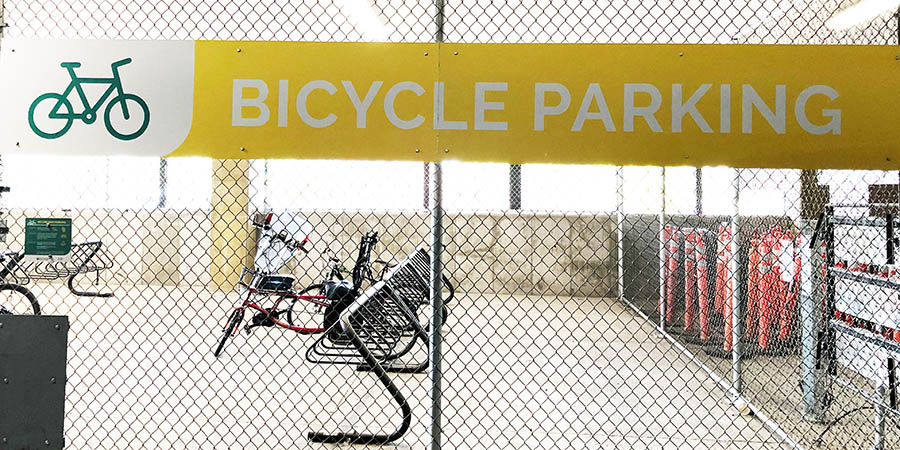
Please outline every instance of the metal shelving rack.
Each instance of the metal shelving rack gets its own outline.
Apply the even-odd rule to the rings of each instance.
[[[870,264],[875,273],[895,267],[895,248],[900,244],[896,235],[899,223],[896,214],[888,213],[882,218],[870,217],[853,217],[837,214],[838,210],[859,210],[863,208],[882,207],[896,208],[897,204],[830,204],[820,217],[812,243],[814,253],[821,242],[825,242],[824,270],[819,269],[824,275],[824,312],[816,353],[816,370],[821,369],[828,381],[853,391],[870,403],[875,412],[875,441],[872,449],[881,450],[885,448],[884,439],[885,418],[889,415],[900,417],[896,378],[897,360],[900,355],[900,344],[885,336],[886,331],[900,329],[900,324],[896,317],[888,317],[875,311],[890,305],[878,304],[879,297],[872,293],[880,293],[882,299],[900,296],[900,282],[872,273],[850,270],[847,263],[839,266],[838,249],[872,249],[871,243],[842,243],[836,235],[836,230],[858,229],[865,230],[883,230],[884,242],[876,242],[883,250],[885,266]],[[839,340],[849,340],[880,352],[886,360],[885,371],[876,370],[879,379],[875,379],[875,392],[869,393],[853,383],[838,377]],[[838,318],[849,313],[853,318],[853,324],[848,324]],[[829,405],[827,387],[825,396],[820,399],[823,409]],[[881,361],[877,359],[865,363],[881,365]]]

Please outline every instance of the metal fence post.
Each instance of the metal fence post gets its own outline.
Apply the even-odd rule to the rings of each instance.
[[[702,173],[702,167],[695,167],[695,214],[699,215],[703,215],[703,196]]]
[[[617,280],[618,298],[624,301],[624,290],[625,286],[624,277],[624,222],[625,218],[624,211],[624,169],[621,165],[616,168],[616,219],[617,241]]]
[[[521,210],[522,206],[522,166],[518,164],[513,164],[509,166],[510,171],[509,174],[509,209],[516,211]]]
[[[731,300],[732,304],[731,312],[732,318],[732,384],[736,395],[742,395],[741,359],[742,355],[741,336],[742,332],[741,309],[741,283],[739,271],[741,267],[740,248],[740,220],[740,210],[739,205],[740,201],[741,169],[735,169],[734,188],[734,213],[731,219],[733,254],[732,262],[733,268],[732,272],[734,287]]]
[[[661,169],[661,208],[658,216],[659,224],[658,234],[659,238],[659,300],[658,304],[659,316],[659,328],[665,332],[666,303],[665,280],[665,267],[666,263],[665,246],[666,197],[666,191],[665,187],[666,177],[666,170],[663,166]]]
[[[2,42],[4,34],[4,31],[7,25],[5,21],[5,15],[4,0],[0,0],[0,48],[2,48]],[[0,157],[0,182],[4,181],[4,174],[2,170],[3,162],[2,154]]]
[[[442,323],[441,316],[443,298],[442,291],[442,251],[443,247],[442,238],[443,231],[442,190],[442,176],[441,163],[432,163],[432,174],[433,186],[431,218],[432,234],[432,245],[431,304],[430,348],[431,405],[431,450],[437,450],[441,448],[441,330]]]
[[[884,406],[884,401],[887,392],[887,388],[883,382],[879,382],[875,389],[877,403],[875,405],[875,433],[872,450],[884,450],[885,446],[885,422],[888,414],[887,410]]]
[[[158,208],[162,209],[166,207],[168,202],[167,195],[168,164],[166,158],[160,158],[159,163],[159,195]]]
[[[821,273],[820,269],[824,264],[821,247],[816,246],[811,250],[808,245],[803,245],[801,249],[802,285],[800,292],[801,341],[801,382],[804,405],[804,417],[809,421],[818,423],[824,420],[825,385],[824,380],[826,374],[823,366],[817,363],[817,351],[820,347],[820,332],[822,320],[822,305],[825,297],[824,286],[824,278]]]
[[[441,397],[442,393],[441,376],[441,343],[442,339],[441,330],[442,325],[441,316],[443,299],[442,290],[443,211],[442,206],[442,170],[440,162],[436,161],[432,164],[431,179],[432,183],[431,210],[431,216],[432,240],[431,244],[432,256],[431,291],[430,300],[431,304],[430,337],[430,351],[429,355],[430,365],[431,397],[430,423],[431,445],[432,450],[441,450],[442,420]],[[435,12],[435,41],[440,44],[444,39],[444,0],[434,0]]]

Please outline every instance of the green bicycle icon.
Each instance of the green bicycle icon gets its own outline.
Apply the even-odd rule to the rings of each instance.
[[[71,81],[67,88],[60,94],[51,92],[41,95],[31,104],[28,114],[29,124],[33,132],[44,139],[55,139],[64,135],[71,127],[75,119],[79,119],[86,124],[91,124],[96,120],[99,109],[115,91],[116,95],[109,101],[104,111],[104,121],[107,131],[116,138],[125,141],[133,140],[142,135],[149,125],[150,111],[145,101],[136,95],[124,92],[117,68],[132,62],[130,57],[111,64],[113,78],[81,78],[76,75],[74,69],[82,65],[77,62],[64,62],[60,65],[68,71]],[[87,84],[109,85],[104,94],[92,106],[88,100],[83,85]],[[72,104],[67,98],[74,89],[83,104],[83,110],[80,114],[74,112]],[[40,113],[37,118],[41,120],[41,129],[36,122],[35,112],[39,110],[43,112],[45,108],[52,105],[49,113]]]

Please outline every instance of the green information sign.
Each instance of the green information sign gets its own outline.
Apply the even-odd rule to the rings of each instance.
[[[25,228],[25,255],[46,256],[60,256],[67,255],[71,250],[71,234],[72,224],[71,219],[65,218],[27,218]]]

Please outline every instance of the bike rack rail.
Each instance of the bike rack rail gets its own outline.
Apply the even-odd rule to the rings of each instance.
[[[50,281],[68,277],[67,286],[75,296],[100,297],[105,298],[112,297],[113,293],[90,292],[77,290],[74,285],[75,277],[79,275],[95,272],[99,278],[99,272],[113,267],[113,262],[111,257],[106,251],[100,241],[72,244],[68,261],[23,261],[24,255],[17,253],[8,256],[8,260],[2,262],[6,276],[16,283],[25,285],[35,280]]]
[[[387,273],[383,279],[369,288],[341,313],[339,321],[325,332],[307,351],[306,360],[318,364],[358,364],[367,371],[372,371],[398,405],[402,416],[400,426],[391,434],[375,434],[352,432],[327,433],[315,432],[308,433],[308,439],[313,442],[337,444],[341,443],[379,445],[391,443],[404,435],[411,425],[411,408],[407,400],[392,381],[387,372],[417,372],[427,368],[428,360],[411,367],[393,368],[384,364],[396,360],[411,351],[416,341],[421,340],[427,349],[427,334],[417,315],[417,310],[428,301],[429,266],[430,256],[425,250],[419,249]]]

